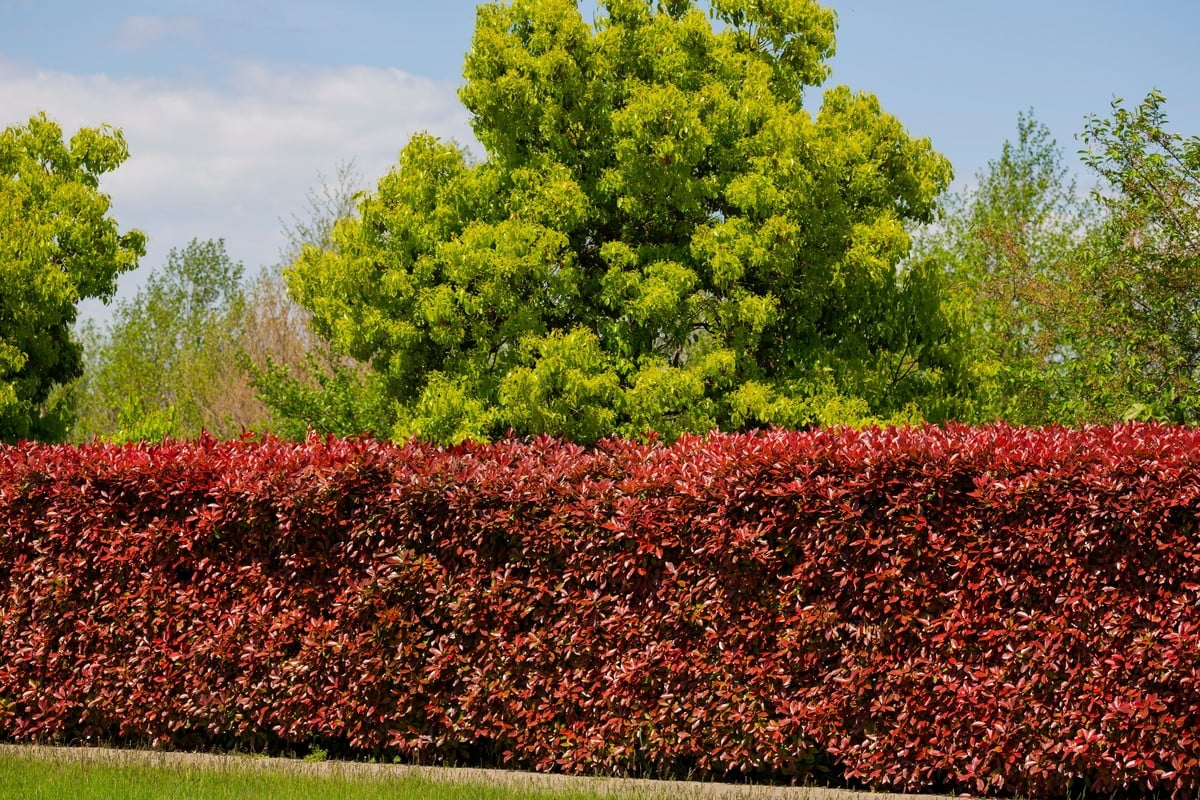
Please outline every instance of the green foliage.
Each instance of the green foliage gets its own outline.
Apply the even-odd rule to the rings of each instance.
[[[88,369],[76,392],[78,422],[72,434],[79,440],[96,436],[119,440],[157,439],[163,436],[194,437],[204,429],[219,437],[237,436],[244,426],[260,429],[265,425],[265,410],[255,402],[247,379],[237,363],[245,314],[242,264],[231,261],[222,242],[194,240],[181,250],[172,249],[162,270],[151,275],[134,299],[119,303],[105,332],[87,329]]]
[[[362,434],[380,434],[389,431],[393,423],[392,405],[385,398],[379,377],[343,361],[309,352],[301,365],[288,365],[267,354],[260,364],[244,359],[241,364],[249,371],[258,398],[270,409],[271,419],[269,426],[272,433],[286,439],[303,439],[311,429],[344,437]]]
[[[352,359],[333,353],[325,342],[310,335],[308,314],[288,296],[280,274],[264,272],[252,288],[242,364],[250,376],[258,397],[270,410],[272,432],[285,438],[303,439],[311,429],[346,437],[362,433],[387,436],[396,420],[392,402],[386,398],[382,378]],[[307,191],[305,213],[294,216],[284,230],[286,243],[281,253],[285,264],[297,259],[306,246],[326,250],[334,250],[333,231],[338,221],[353,217],[360,192],[357,187],[359,177],[352,163],[340,163],[331,179],[318,173],[319,185]]]
[[[969,351],[975,399],[963,418],[985,421],[1000,419],[1027,425],[1072,420],[1078,412],[1080,365],[1075,344],[1078,323],[1078,261],[1087,230],[1097,222],[1097,207],[1081,198],[1060,149],[1047,128],[1029,113],[1018,116],[1016,141],[1005,142],[1000,156],[976,175],[976,186],[947,200],[943,217],[919,237],[914,260],[945,273],[947,314],[964,335],[963,346]]]
[[[1186,137],[1167,130],[1164,95],[1154,90],[1136,107],[1128,110],[1119,99],[1114,101],[1110,118],[1091,117],[1083,133],[1083,159],[1107,184],[1096,196],[1107,212],[1104,224],[1097,230],[1082,274],[1095,296],[1095,314],[1089,318],[1089,353],[1110,375],[1114,394],[1121,399],[1125,416],[1154,417],[1186,424],[1200,423],[1200,136]]]
[[[85,298],[110,299],[120,274],[135,267],[144,250],[145,237],[137,230],[119,233],[116,221],[109,216],[110,198],[99,191],[99,178],[122,164],[129,155],[121,132],[107,127],[81,129],[66,142],[58,125],[41,113],[22,126],[9,127],[0,134],[0,440],[9,441],[24,438],[52,440],[63,439],[70,424],[70,392],[65,389],[82,371],[81,347],[71,336],[78,301]]]
[[[952,171],[925,139],[912,139],[870,94],[831,88],[814,116],[804,107],[806,89],[824,81],[834,46],[835,15],[810,0],[711,3],[717,27],[690,1],[607,0],[592,26],[568,0],[517,0],[480,6],[461,94],[487,158],[475,162],[458,146],[421,135],[408,142],[395,169],[333,230],[331,247],[306,246],[288,274],[292,294],[311,313],[313,329],[340,353],[371,365],[390,399],[391,433],[447,441],[540,431],[589,441],[608,433],[664,433],[738,427],[948,417],[956,413],[964,386],[961,353],[942,310],[937,269],[898,270],[910,244],[905,224],[930,218]]]
[[[1107,422],[1150,417],[1185,423],[1200,422],[1197,382],[1200,377],[1200,177],[1200,140],[1167,132],[1162,95],[1154,91],[1132,111],[1115,100],[1111,118],[1091,117],[1084,131],[1084,161],[1103,182],[1088,201],[1081,198],[1048,131],[1027,115],[1019,118],[1017,143],[1006,144],[1000,158],[980,174],[977,189],[954,200],[940,229],[922,239],[919,258],[944,270],[949,288],[948,314],[967,334],[978,395],[969,417],[982,422],[999,418],[1022,424]]]
[[[173,405],[165,407],[147,408],[145,400],[139,397],[125,399],[118,413],[116,430],[105,438],[117,442],[146,441],[155,441],[178,435],[179,428],[178,415]]]

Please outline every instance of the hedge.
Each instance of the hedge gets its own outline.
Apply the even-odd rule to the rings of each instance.
[[[592,773],[840,781],[880,789],[969,791],[1055,797],[1079,789],[1191,795],[1200,790],[1200,432],[1138,423],[1081,430],[943,427],[718,434],[665,444],[610,440],[588,449],[548,439],[455,447],[356,440],[167,442],[149,445],[8,446],[0,452],[0,739],[66,742],[148,742],[174,748],[326,746],[344,754]]]

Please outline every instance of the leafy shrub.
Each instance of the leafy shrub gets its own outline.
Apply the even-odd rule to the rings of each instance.
[[[305,746],[423,761],[489,761],[544,771],[805,778],[825,764],[851,783],[900,790],[945,789],[1058,796],[1073,788],[1195,793],[1200,785],[1200,560],[1195,523],[1200,505],[1200,431],[1141,424],[1079,430],[963,427],[720,434],[662,445],[608,439],[590,450],[548,439],[441,448],[331,439],[6,447],[0,455],[0,736],[17,740],[151,740],[162,746]]]

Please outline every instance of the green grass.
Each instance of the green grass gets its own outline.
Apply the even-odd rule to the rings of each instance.
[[[24,755],[0,754],[0,798],[18,800],[184,800],[292,800],[296,798],[343,800],[520,800],[531,797],[540,800],[600,800],[614,795],[584,793],[577,791],[553,792],[465,783],[439,782],[426,777],[406,774],[364,776],[298,774],[294,771],[266,768],[252,763],[222,762],[218,767],[164,763],[160,765],[133,763],[83,763],[57,758],[41,759]],[[663,797],[644,792],[627,795],[642,798]]]

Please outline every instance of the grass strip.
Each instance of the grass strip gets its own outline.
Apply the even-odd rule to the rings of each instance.
[[[439,781],[410,772],[356,776],[336,771],[262,769],[252,763],[240,764],[231,759],[217,766],[170,762],[156,764],[48,759],[5,753],[0,754],[0,798],[18,800],[186,800],[293,800],[297,798],[352,800],[518,800],[525,798],[540,800],[599,800],[601,795],[568,791],[548,793],[535,789],[518,789],[480,783]]]
[[[467,768],[425,767],[228,755],[116,749],[0,744],[0,800],[45,800],[65,798],[76,800],[265,800],[300,798],[348,800],[629,800],[909,800],[917,796],[858,792],[820,787],[776,787],[710,783],[577,777]]]

